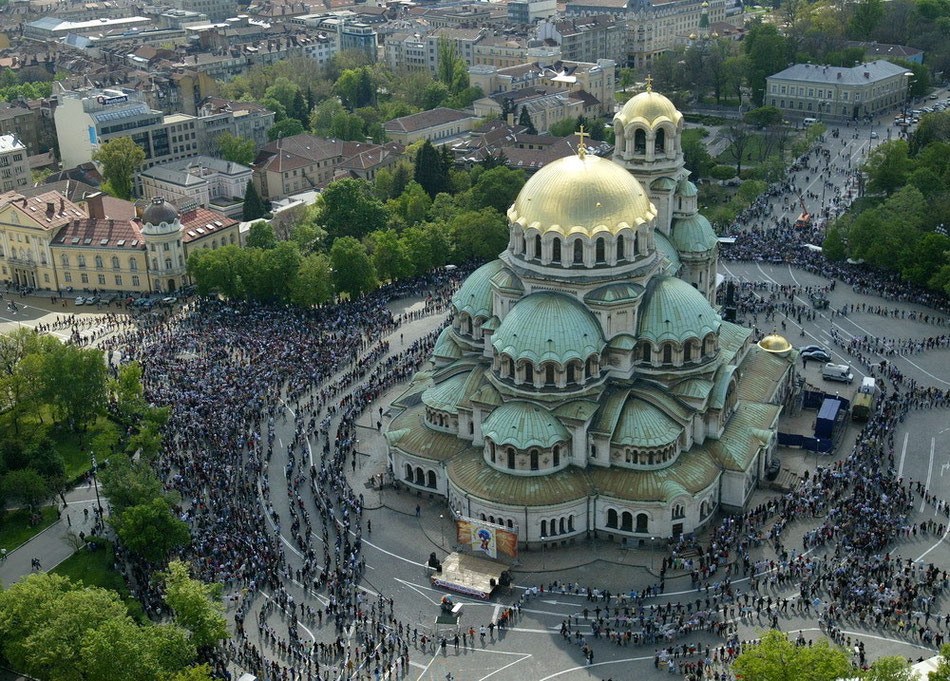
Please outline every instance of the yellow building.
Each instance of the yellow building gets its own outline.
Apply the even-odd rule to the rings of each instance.
[[[31,198],[12,193],[0,197],[0,271],[4,282],[63,293],[71,287],[76,293],[114,291],[132,294],[155,292],[173,292],[189,283],[185,269],[188,254],[197,249],[210,249],[239,244],[239,222],[218,212],[198,207],[190,207],[183,212],[161,198],[153,199],[141,215],[130,219],[109,219],[89,216],[79,207],[53,191]]]
[[[60,288],[51,247],[52,240],[63,226],[75,219],[86,217],[81,209],[58,192],[52,191],[28,198],[12,191],[0,196],[0,278],[14,285],[54,290]]]

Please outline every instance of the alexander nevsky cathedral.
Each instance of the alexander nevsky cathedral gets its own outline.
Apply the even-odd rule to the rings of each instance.
[[[548,164],[528,180],[508,212],[510,235],[507,250],[469,276],[452,300],[452,321],[437,340],[430,370],[421,371],[392,406],[397,415],[386,432],[393,475],[411,489],[445,497],[454,515],[478,518],[516,531],[520,544],[549,546],[591,536],[632,543],[699,531],[720,513],[741,510],[764,476],[774,451],[779,415],[793,387],[796,351],[782,337],[770,336],[754,344],[751,330],[723,320],[716,308],[718,240],[708,220],[697,212],[697,190],[684,168],[681,141],[683,117],[666,97],[649,89],[629,100],[614,119],[615,147],[612,160],[587,154],[581,138],[577,154]]]

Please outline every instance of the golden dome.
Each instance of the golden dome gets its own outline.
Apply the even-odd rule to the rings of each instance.
[[[718,39],[719,38],[719,34],[717,32],[713,32],[710,36],[714,39]]]
[[[697,40],[698,37],[696,33],[691,33],[688,37],[689,40],[693,41]]]
[[[663,122],[671,122],[675,127],[679,125],[682,119],[682,115],[668,98],[650,89],[638,94],[626,102],[621,111],[614,120],[619,119],[624,126],[636,120],[639,120],[652,128]],[[695,35],[690,37],[695,40]]]
[[[707,8],[709,7],[709,3],[708,2],[704,0],[705,1],[701,3],[701,8]]]
[[[637,180],[628,170],[610,160],[588,154],[564,157],[546,165],[528,180],[507,213],[510,222],[520,224],[523,229],[536,229],[543,233],[554,231],[566,236],[579,233],[590,237],[601,232],[616,234],[626,228],[633,229],[656,218],[656,209]]]
[[[771,334],[764,337],[758,342],[758,346],[765,351],[776,354],[781,354],[786,353],[793,348],[787,339],[780,335],[775,334]]]

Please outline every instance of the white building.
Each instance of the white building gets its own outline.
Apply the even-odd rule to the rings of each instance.
[[[32,185],[31,177],[26,146],[14,135],[1,135],[0,140],[0,187],[5,192]]]
[[[212,208],[232,217],[240,213],[247,184],[252,178],[252,169],[237,163],[206,156],[199,156],[153,166],[138,173],[137,179],[140,195],[147,199],[162,197],[179,206],[188,206],[194,203],[204,208]]]

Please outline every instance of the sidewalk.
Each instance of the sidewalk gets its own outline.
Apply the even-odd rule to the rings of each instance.
[[[95,490],[88,486],[84,485],[70,491],[66,496],[68,504],[65,508],[60,507],[62,514],[60,519],[19,547],[9,551],[5,560],[0,563],[0,582],[5,588],[33,572],[31,562],[35,558],[40,560],[43,571],[49,571],[72,555],[75,551],[67,538],[68,531],[91,533],[94,525]],[[87,520],[83,512],[83,508],[88,508],[90,512]],[[72,522],[71,528],[67,521],[67,514]]]

